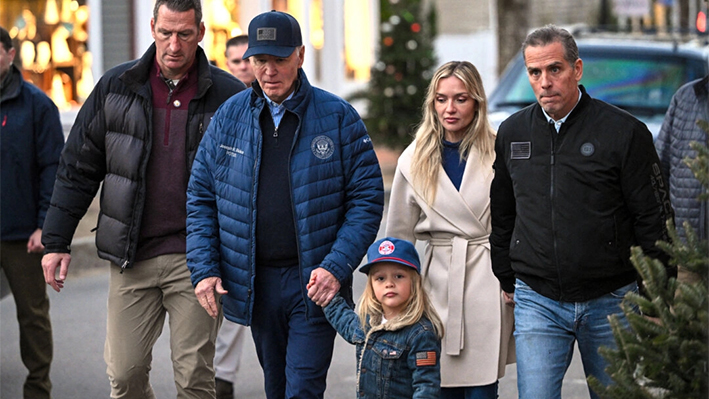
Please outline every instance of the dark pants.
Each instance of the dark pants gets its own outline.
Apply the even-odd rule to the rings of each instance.
[[[332,356],[336,332],[326,320],[316,324],[309,322],[306,317],[306,299],[301,289],[303,283],[299,275],[299,267],[277,268],[258,266],[256,276],[254,311],[251,329],[260,363],[263,369],[266,394],[268,399],[299,398],[323,398],[326,385],[326,379]]]
[[[27,241],[3,241],[0,245],[0,266],[4,272],[15,301],[19,325],[20,345],[20,352],[22,360],[29,373],[24,384],[23,392],[24,398],[50,398],[51,387],[50,376],[50,369],[53,353],[52,329],[49,313],[49,299],[46,292],[46,286],[41,265],[42,253],[27,254]]]

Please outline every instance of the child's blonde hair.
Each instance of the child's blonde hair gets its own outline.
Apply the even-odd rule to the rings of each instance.
[[[412,279],[411,290],[411,294],[402,312],[393,319],[382,325],[383,311],[382,305],[376,298],[372,284],[372,273],[368,274],[366,287],[359,301],[358,308],[358,313],[362,326],[365,331],[369,328],[368,336],[371,332],[383,329],[385,330],[394,331],[416,323],[424,316],[430,320],[438,337],[442,338],[444,334],[443,324],[440,318],[432,304],[423,286],[422,278],[418,272],[411,268],[404,268]]]

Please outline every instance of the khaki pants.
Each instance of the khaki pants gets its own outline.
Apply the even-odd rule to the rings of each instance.
[[[215,372],[216,377],[232,383],[236,382],[237,374],[240,364],[241,356],[243,349],[243,344],[249,332],[248,327],[223,319],[221,327],[216,340],[216,350],[214,362]]]
[[[51,323],[49,313],[49,300],[46,290],[46,285],[41,265],[42,253],[27,254],[27,241],[3,241],[0,246],[0,266],[4,272],[15,301],[20,334],[20,352],[22,360],[29,373],[23,386],[23,395],[25,399],[49,398],[52,385],[50,381],[50,366],[53,355],[53,344]]]
[[[130,269],[121,270],[116,264],[111,265],[108,301],[107,330],[104,356],[111,385],[111,398],[140,399],[151,399],[155,398],[149,379],[152,357],[152,349],[162,331],[166,314],[169,315],[170,342],[175,382],[177,389],[177,398],[215,398],[215,387],[213,363],[215,351],[215,341],[222,315],[215,320],[210,317],[197,301],[191,282],[185,254],[169,254],[138,262]]]

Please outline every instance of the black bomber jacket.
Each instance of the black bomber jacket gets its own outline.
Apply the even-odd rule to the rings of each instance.
[[[514,279],[518,277],[538,293],[551,299],[568,302],[582,302],[601,296],[630,283],[638,277],[630,261],[630,247],[640,245],[646,254],[667,264],[668,256],[655,245],[657,240],[669,241],[665,222],[672,214],[667,184],[663,178],[651,134],[644,124],[626,112],[599,100],[592,99],[581,85],[582,98],[558,132],[547,120],[539,104],[529,106],[511,116],[500,126],[496,140],[495,176],[491,188],[492,232],[490,238],[493,269],[505,292],[514,292]],[[676,270],[670,268],[668,273],[676,275]]]

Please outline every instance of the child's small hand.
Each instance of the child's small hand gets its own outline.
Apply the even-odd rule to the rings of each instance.
[[[309,290],[314,285],[316,281],[316,276],[312,274],[310,280],[306,286],[306,289]]]

